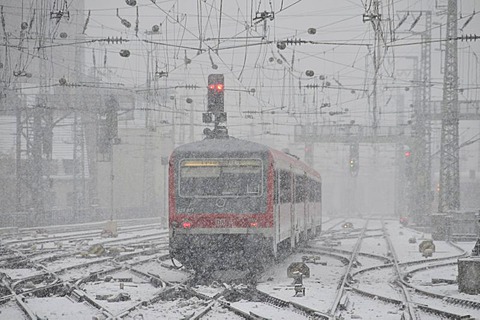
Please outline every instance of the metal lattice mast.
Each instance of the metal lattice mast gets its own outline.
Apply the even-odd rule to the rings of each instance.
[[[441,147],[440,172],[439,212],[446,212],[452,210],[458,210],[460,207],[460,202],[459,191],[460,187],[459,178],[459,128],[458,85],[457,44],[457,0],[448,0],[447,19],[446,42],[444,74],[442,116]]]
[[[414,192],[413,213],[419,223],[430,210],[431,171],[430,156],[430,123],[427,115],[429,112],[429,104],[431,97],[431,28],[432,20],[430,11],[423,11],[422,13],[425,17],[425,31],[421,33],[421,43],[420,74],[416,81],[419,81],[418,98],[416,101],[414,112],[415,116],[415,121],[413,126],[415,138],[415,142],[413,147],[414,169]]]
[[[154,140],[154,136],[156,129],[156,125],[153,120],[153,116],[150,111],[150,105],[153,99],[151,95],[152,75],[150,69],[152,61],[151,54],[153,50],[147,52],[147,98],[146,96],[147,104],[147,109],[145,112],[145,129],[144,152],[143,184],[143,205],[151,208],[154,206],[155,200],[155,167],[153,150],[155,149]]]
[[[83,127],[81,123],[79,123],[79,113],[76,109],[74,112],[74,120],[72,128],[73,134],[73,197],[74,195],[73,204],[73,211],[76,216],[78,213],[79,209],[83,208],[85,199],[84,186],[85,177],[84,174],[84,146]],[[74,94],[73,96],[75,100],[78,96]]]
[[[73,192],[74,198],[73,207],[74,215],[77,216],[80,210],[85,208],[87,197],[85,175],[85,139],[84,124],[86,119],[81,100],[81,95],[83,92],[78,88],[74,88],[72,96],[74,100],[74,122],[72,130],[74,143],[73,152]],[[80,82],[82,79],[82,72],[83,54],[82,54],[80,45],[75,45],[75,53],[74,76],[75,82]],[[79,43],[83,36],[77,36],[76,39]],[[77,32],[79,32],[77,23]]]
[[[422,129],[423,127],[421,119],[421,89],[418,85],[420,82],[421,76],[419,66],[418,56],[406,57],[412,60],[413,68],[413,83],[418,84],[413,87],[414,120],[412,127],[412,131],[413,141],[411,145],[412,153],[411,159],[413,163],[408,164],[406,169],[407,173],[407,186],[408,190],[407,195],[408,199],[407,206],[407,210],[414,218],[417,223],[423,206],[420,204],[421,200],[422,191],[419,186],[421,177],[419,175],[419,169],[423,152],[422,153],[421,143],[419,143],[422,139]]]
[[[42,13],[38,18],[37,24],[39,32],[38,39],[38,43],[39,49],[38,53],[41,58],[39,59],[40,91],[36,98],[35,104],[30,108],[27,107],[24,114],[24,118],[21,125],[26,142],[26,164],[22,169],[23,180],[26,185],[27,195],[28,193],[26,204],[28,209],[33,211],[34,216],[31,216],[31,223],[35,223],[34,219],[43,214],[48,204],[46,203],[48,191],[49,174],[48,165],[52,157],[53,117],[53,110],[49,105],[47,100],[48,70],[46,64],[46,53],[43,47],[46,41],[48,24],[46,4],[41,1],[37,1]]]
[[[379,10],[380,2],[379,0],[374,0],[368,12],[363,15],[363,22],[371,22],[373,29],[375,33],[375,37],[373,49],[373,60],[374,70],[372,94],[373,104],[372,110],[373,116],[373,122],[372,127],[377,129],[379,122],[379,113],[377,101],[377,85],[379,73],[379,69],[381,64],[381,47],[382,35],[381,24],[382,18]]]

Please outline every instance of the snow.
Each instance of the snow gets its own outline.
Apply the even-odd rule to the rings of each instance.
[[[204,318],[209,320],[230,319],[234,320],[242,318],[218,304],[210,305],[206,300],[184,293],[175,296],[163,295],[168,288],[154,287],[149,281],[127,270],[109,273],[114,279],[108,282],[102,280],[86,282],[80,286],[88,296],[114,315],[125,315],[125,319],[176,319],[187,318],[211,308]],[[309,278],[304,278],[305,296],[296,296],[292,279],[287,277],[287,269],[290,263],[301,261],[307,253],[298,252],[287,257],[283,261],[267,270],[258,283],[257,289],[280,299],[303,305],[326,314],[332,306],[339,282],[346,268],[340,260],[331,256],[319,254],[321,264],[307,263],[311,274]],[[393,266],[384,267],[385,261],[380,257],[388,257],[387,243],[382,236],[380,221],[370,221],[366,235],[361,245],[361,252],[380,256],[376,258],[360,255],[356,258],[359,264],[353,271],[355,282],[350,285],[369,292],[401,300],[403,295],[392,282],[397,279]],[[443,241],[435,241],[436,251],[431,258],[424,258],[417,248],[422,239],[430,239],[430,235],[400,226],[397,221],[388,220],[385,225],[390,235],[400,263],[415,261],[423,262],[409,266],[401,265],[401,271],[405,274],[426,265],[433,267],[436,263],[432,258],[451,257],[463,253],[458,249]],[[75,319],[91,319],[100,312],[84,302],[75,302],[66,297],[27,297],[26,302],[39,317],[51,320],[70,318]],[[345,319],[374,319],[399,320],[403,311],[399,306],[361,296],[355,292],[348,290],[350,303],[347,310],[340,312]],[[431,278],[455,279],[458,271],[455,265],[413,272],[409,283],[424,290],[459,298],[480,302],[480,295],[459,294],[457,284],[431,284]],[[156,258],[168,253],[164,249],[158,251],[153,255],[139,256],[129,260],[137,270],[154,275],[172,284],[184,283],[192,275],[182,270],[173,270],[171,260],[162,261]],[[270,319],[305,319],[297,310],[283,309],[265,303],[240,300],[229,304],[247,313]],[[452,312],[480,317],[480,311],[461,306],[455,306],[444,301],[409,292],[413,301]],[[112,262],[96,264],[83,268],[64,271],[58,275],[63,280],[69,281],[82,278],[91,273],[116,267]],[[101,261],[102,257],[85,258],[78,256],[67,256],[46,264],[47,270],[56,271],[84,262]],[[144,231],[135,231],[115,239],[96,239],[81,244],[84,249],[92,244],[120,240],[119,247],[145,236],[148,242],[158,230],[151,233]],[[333,233],[340,243],[335,249],[351,251],[357,240],[354,236],[359,231],[354,229],[352,234],[338,225]],[[34,268],[1,268],[0,272],[17,281],[42,273]],[[193,288],[196,292],[211,298],[217,297],[225,288],[221,282],[208,285],[200,285]],[[0,307],[0,319],[21,319],[19,310],[11,300]],[[102,299],[102,295],[111,297],[120,293],[127,293],[131,299],[125,301],[111,302]],[[315,240],[310,243],[312,248],[327,249],[323,240]],[[79,251],[79,246],[65,244],[61,250],[74,253]],[[473,248],[474,242],[456,244],[468,253]],[[44,252],[31,258],[38,261],[49,257],[54,252]],[[350,219],[356,229],[363,226],[366,220]],[[324,230],[341,220],[335,219],[324,224]],[[421,311],[422,319],[436,319]],[[142,301],[151,301],[152,297],[157,297],[154,302],[142,306]],[[350,258],[349,252],[335,254]],[[380,267],[364,272],[359,271],[375,266]],[[416,243],[408,242],[415,236]],[[127,311],[133,307],[137,308],[131,312]],[[445,260],[455,262],[456,258]],[[36,254],[42,250],[35,249]]]
[[[26,299],[26,303],[37,316],[39,319],[58,320],[70,319],[81,320],[92,320],[93,316],[101,314],[98,310],[90,306],[86,302],[78,303],[73,301],[66,297],[47,297],[45,298]]]
[[[14,301],[9,301],[4,304],[0,304],[0,319],[5,320],[15,319],[16,320],[28,319]]]

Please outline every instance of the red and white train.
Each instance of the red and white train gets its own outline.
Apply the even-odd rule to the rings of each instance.
[[[178,147],[173,152],[169,161],[169,206],[170,250],[171,256],[181,262],[185,267],[200,270],[220,268],[244,268],[277,257],[280,251],[293,249],[301,242],[316,235],[321,229],[322,220],[321,191],[321,176],[309,166],[290,155],[257,143],[231,138],[221,139],[207,139]]]

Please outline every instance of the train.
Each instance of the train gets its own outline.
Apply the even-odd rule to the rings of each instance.
[[[215,269],[249,269],[253,266],[260,267],[297,247],[320,232],[322,224],[322,179],[319,173],[296,157],[261,144],[231,137],[224,139],[208,138],[176,147],[169,158],[169,184],[168,188],[169,212],[169,248],[171,257],[187,268],[200,272]]]

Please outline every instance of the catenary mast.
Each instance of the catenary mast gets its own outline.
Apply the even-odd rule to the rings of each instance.
[[[446,40],[444,73],[443,92],[442,115],[441,142],[440,175],[439,206],[437,211],[442,212],[454,211],[460,209],[459,157],[459,119],[458,96],[457,32],[457,0],[448,0]]]

